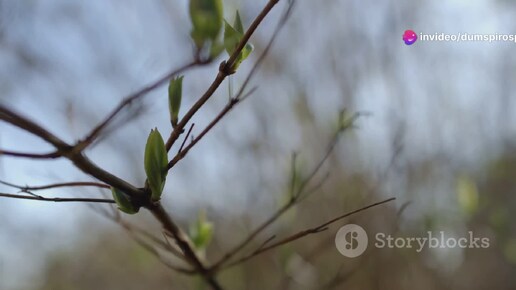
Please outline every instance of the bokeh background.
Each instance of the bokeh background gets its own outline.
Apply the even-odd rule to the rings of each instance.
[[[330,172],[330,178],[318,192],[290,212],[248,249],[252,250],[271,235],[286,236],[366,204],[393,196],[398,200],[336,224],[327,231],[276,250],[222,273],[221,282],[230,289],[511,289],[516,285],[516,228],[514,223],[516,204],[516,117],[515,88],[516,42],[419,42],[407,47],[401,39],[404,30],[412,29],[418,33],[516,33],[516,4],[512,1],[333,0],[319,1],[298,1],[292,16],[252,83],[259,88],[254,95],[236,108],[170,174],[164,198],[166,206],[186,229],[203,209],[215,225],[216,237],[208,251],[208,259],[215,260],[279,207],[285,199],[291,154],[298,151],[301,171],[311,169],[323,155],[341,108],[369,113],[357,121],[357,128],[345,134],[321,173]],[[122,1],[2,0],[0,6],[0,101],[39,122],[69,142],[81,138],[125,96],[173,68],[188,62],[192,56],[187,0]],[[0,289],[198,289],[200,282],[170,271],[128,237],[122,229],[84,204],[58,204],[0,199]],[[140,186],[144,182],[143,151],[148,130],[157,126],[162,132],[169,132],[165,86],[149,94],[136,110],[130,110],[88,155],[98,164]],[[427,231],[444,231],[448,237],[463,237],[470,232],[490,239],[489,249],[426,249],[419,254],[412,249],[369,249],[359,259],[341,257],[333,243],[338,227],[350,222],[362,225],[371,234],[382,232],[401,237],[424,237]],[[90,179],[65,160],[39,161],[0,157],[0,180],[26,185]],[[6,124],[0,123],[0,148],[43,153],[51,149],[47,144]],[[234,88],[239,85],[266,44],[285,6],[282,0],[251,40],[257,50],[232,79]],[[222,58],[210,66],[186,73],[183,106],[190,106],[210,84]],[[194,120],[198,131],[225,105],[229,92],[227,81]],[[239,9],[247,26],[267,1],[224,1],[226,18],[233,19],[235,9]],[[103,196],[99,190],[49,190],[47,196]],[[160,234],[157,226],[146,213],[126,219]],[[14,192],[9,188],[0,186],[0,192]]]

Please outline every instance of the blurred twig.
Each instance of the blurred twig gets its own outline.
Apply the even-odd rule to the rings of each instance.
[[[5,150],[1,150],[0,148],[0,156],[6,156],[17,157],[35,159],[53,159],[61,157],[60,153],[55,151],[50,153],[30,153],[13,151]]]
[[[304,230],[285,238],[266,247],[261,247],[254,251],[250,254],[243,257],[233,262],[226,265],[225,268],[228,268],[237,265],[246,261],[256,256],[265,252],[284,245],[295,241],[305,237],[309,235],[316,234],[326,230],[332,224],[345,218],[350,216],[361,212],[376,206],[395,200],[395,198],[390,198],[385,200],[368,205],[361,208],[348,213],[342,215],[328,221],[318,226]]]
[[[157,80],[124,98],[115,109],[86,136],[82,141],[78,142],[76,146],[78,150],[82,150],[90,144],[96,139],[103,129],[107,127],[112,120],[127,106],[136,101],[155,89],[169,81],[173,77],[193,67],[206,63],[199,60],[195,60],[187,64],[180,67],[181,68],[174,69],[164,75]]]
[[[108,203],[112,204],[116,202],[115,201],[110,199],[106,199],[86,198],[49,198],[40,196],[29,192],[30,196],[13,194],[4,193],[0,193],[0,197],[12,198],[17,199],[22,199],[42,201],[55,202],[77,202],[98,203]]]
[[[44,190],[65,187],[95,187],[108,189],[111,187],[110,186],[102,183],[92,182],[72,182],[58,183],[39,186],[23,186],[17,185],[0,180],[0,184],[1,184],[14,188],[21,190],[22,192]]]

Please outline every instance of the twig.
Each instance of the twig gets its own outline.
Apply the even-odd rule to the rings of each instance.
[[[78,202],[99,203],[105,203],[114,204],[115,202],[114,200],[108,199],[83,198],[48,198],[36,195],[29,196],[23,195],[12,194],[4,193],[0,193],[0,197],[12,198],[17,199],[24,199],[41,201],[56,202]]]
[[[79,151],[83,149],[93,142],[103,129],[108,126],[111,121],[115,118],[117,114],[121,112],[124,108],[155,89],[164,84],[168,81],[174,76],[183,72],[193,67],[204,63],[200,61],[193,61],[177,69],[172,70],[153,82],[139,90],[124,98],[114,110],[100,123],[81,141],[76,145]]]
[[[184,139],[179,149],[177,154],[180,154],[182,151],[192,131],[194,126],[195,126],[195,123],[191,123],[193,124],[191,125],[189,130],[188,130],[187,134]]]
[[[41,126],[14,112],[1,104],[0,105],[0,119],[32,134],[39,137],[54,146],[60,154],[73,162],[75,166],[84,172],[114,187],[122,190],[127,194],[133,197],[142,199],[146,196],[144,192],[130,184],[124,180],[97,166],[79,151],[62,140]]]
[[[222,70],[227,72],[231,69],[239,55],[242,50],[248,42],[250,38],[263,20],[280,0],[270,0],[260,13],[255,19],[246,32],[237,46],[234,53],[230,57],[225,63]]]
[[[34,191],[50,189],[64,187],[92,187],[105,188],[109,189],[111,187],[110,186],[102,183],[92,182],[74,182],[58,183],[39,186],[22,186],[10,183],[0,180],[0,184],[1,184],[14,188],[18,189],[24,192],[27,191]]]
[[[260,55],[244,81],[236,95],[237,97],[241,96],[252,78],[255,74],[269,53],[279,34],[285,25],[287,21],[291,15],[292,10],[296,1],[292,0],[289,3],[286,9],[276,27],[270,39],[262,53]],[[244,99],[247,97],[243,97],[240,99]]]
[[[225,266],[225,268],[229,268],[244,262],[256,256],[265,252],[286,244],[293,242],[309,235],[316,234],[321,232],[327,229],[332,224],[345,218],[350,216],[380,205],[395,200],[395,198],[390,198],[388,199],[374,203],[356,210],[352,211],[330,220],[318,226],[308,229],[302,231],[281,240],[266,247],[262,247],[248,255],[241,258]]]
[[[176,242],[179,247],[183,252],[185,257],[190,264],[195,268],[198,274],[202,276],[205,281],[215,290],[221,290],[223,289],[217,281],[213,275],[214,273],[208,270],[204,265],[193,249],[188,237],[174,221],[170,217],[159,202],[148,206],[148,208],[156,219],[160,221],[165,229],[169,232]]]
[[[175,271],[185,274],[191,275],[195,274],[195,271],[191,269],[183,268],[183,267],[172,264],[165,260],[153,246],[141,238],[136,234],[133,232],[128,228],[127,230],[129,234],[133,239],[136,242],[145,249],[152,254],[163,264],[169,268]]]
[[[223,109],[208,125],[202,132],[189,143],[184,149],[177,153],[175,157],[169,162],[167,166],[167,170],[170,170],[174,166],[187,155],[190,150],[218,123],[219,123],[222,118],[240,101],[236,98],[232,98],[226,105]]]
[[[7,156],[24,158],[37,159],[55,159],[61,157],[61,153],[60,155],[59,152],[53,151],[55,152],[45,153],[30,153],[20,152],[5,150],[0,149],[0,156]]]

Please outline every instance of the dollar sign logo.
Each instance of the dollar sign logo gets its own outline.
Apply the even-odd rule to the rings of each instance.
[[[354,258],[360,256],[367,249],[368,243],[368,238],[367,234],[363,228],[358,225],[354,224],[348,224],[339,229],[336,235],[335,239],[335,243],[338,251],[344,256],[350,258]]]
[[[357,237],[358,239],[358,234],[356,231],[353,231],[346,233],[345,236],[346,245],[345,246],[347,250],[353,250],[357,248],[358,246],[358,242]]]

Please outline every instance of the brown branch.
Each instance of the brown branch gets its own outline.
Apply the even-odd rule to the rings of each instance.
[[[290,16],[295,3],[295,1],[290,1],[286,9],[278,23],[270,39],[265,48],[261,54],[248,74],[241,87],[236,95],[236,98],[239,98],[243,93],[248,84],[259,68],[269,53],[279,34],[287,22]],[[246,97],[242,97],[243,100]]]
[[[163,264],[167,267],[177,272],[190,275],[196,274],[194,270],[185,268],[172,264],[164,259],[154,247],[150,244],[129,230],[128,231],[129,235],[133,238],[133,240],[153,255]]]
[[[237,46],[234,53],[230,57],[224,64],[222,70],[228,72],[229,72],[234,64],[240,53],[248,42],[250,38],[263,20],[280,0],[270,0],[260,13],[255,19],[246,32]]]
[[[195,125],[195,123],[192,123],[191,127],[190,125],[190,128],[187,133],[183,141],[183,142],[180,147],[177,154],[180,154],[184,147]]]
[[[144,240],[141,236],[145,237],[162,249],[169,252],[173,254],[180,259],[184,261],[184,256],[180,253],[174,249],[167,243],[162,241],[153,235],[146,231],[128,223],[122,220],[119,215],[117,216],[107,216],[111,219],[125,229],[131,238],[145,249],[158,258],[158,260],[171,269],[181,273],[190,275],[195,274],[195,271],[192,269],[181,267],[181,266],[172,264],[167,261],[161,256],[156,248],[151,243]]]
[[[238,99],[231,99],[228,103],[224,108],[197,137],[193,139],[191,143],[182,150],[180,150],[172,160],[170,160],[167,166],[167,171],[171,169],[174,166],[187,155],[190,150],[225,116],[233,107],[235,105],[238,103]]]
[[[24,191],[34,191],[50,189],[64,187],[92,187],[105,188],[107,189],[112,188],[110,186],[102,183],[92,182],[74,182],[58,183],[39,186],[22,186],[10,183],[0,180],[0,184],[1,184]]]
[[[0,149],[0,156],[7,156],[24,158],[37,159],[55,159],[61,157],[61,153],[54,151],[55,152],[45,153],[29,153],[12,151],[8,150],[4,150]]]
[[[114,200],[108,199],[82,198],[48,198],[37,195],[34,195],[34,194],[30,196],[13,194],[4,193],[0,193],[0,197],[3,197],[17,199],[24,199],[41,201],[56,202],[77,202],[100,203],[105,203],[114,204],[115,202]]]
[[[369,209],[386,203],[394,200],[397,198],[390,198],[385,200],[371,204],[353,211],[347,213],[330,220],[318,226],[308,229],[302,231],[285,238],[266,247],[259,248],[250,254],[243,257],[227,265],[225,268],[233,267],[263,253],[284,245],[298,240],[305,237],[309,235],[316,234],[326,230],[331,225],[334,223],[352,215],[362,212]]]
[[[144,192],[130,184],[124,180],[97,166],[79,151],[45,129],[41,126],[14,112],[1,104],[0,105],[0,119],[32,134],[39,137],[54,146],[60,154],[73,162],[75,166],[84,172],[112,186],[124,191],[127,194],[133,197],[138,198],[143,200],[146,196]]]
[[[223,289],[214,277],[214,273],[208,270],[204,265],[193,249],[188,237],[176,223],[171,219],[169,215],[162,206],[159,201],[156,203],[148,206],[148,208],[157,220],[161,222],[164,229],[173,237],[179,248],[183,251],[184,255],[187,260],[196,270],[211,287],[215,290],[221,290]]]
[[[275,213],[259,226],[254,230],[243,240],[236,246],[226,253],[220,260],[213,264],[212,269],[217,272],[223,265],[238,253],[258,236],[259,234],[273,223],[294,205],[293,199],[280,208]]]

